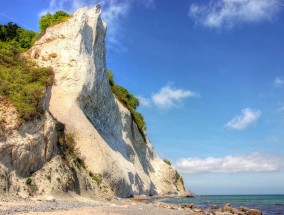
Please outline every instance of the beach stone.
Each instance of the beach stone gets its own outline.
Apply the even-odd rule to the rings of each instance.
[[[53,196],[49,196],[45,199],[50,202],[55,202],[55,198]]]
[[[215,210],[220,208],[216,205],[211,205],[211,209]]]
[[[223,211],[231,211],[231,209],[232,209],[230,204],[225,204],[223,207]]]
[[[220,211],[214,211],[214,215],[224,215],[224,213]]]
[[[262,212],[260,210],[254,209],[249,209],[248,214],[249,215],[262,215]]]
[[[191,209],[195,209],[196,208],[196,204],[195,206],[192,202],[191,204],[187,204],[187,207]]]
[[[248,212],[249,210],[249,208],[242,206],[240,207],[240,211],[244,212]]]

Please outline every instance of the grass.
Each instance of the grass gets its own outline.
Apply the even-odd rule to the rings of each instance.
[[[145,132],[146,130],[146,124],[144,120],[144,118],[141,113],[140,113],[136,110],[139,105],[139,99],[137,98],[132,94],[128,92],[128,90],[121,86],[115,84],[114,79],[113,73],[109,70],[108,73],[109,82],[111,89],[113,93],[116,97],[130,112],[133,119],[137,125],[138,128],[145,142],[146,140]]]
[[[16,108],[18,112],[19,119],[21,122],[31,120],[39,117],[44,111],[43,100],[45,93],[47,87],[53,84],[54,79],[54,75],[52,69],[48,68],[40,68],[35,65],[24,58],[20,56],[20,51],[14,47],[11,43],[7,42],[0,42],[0,95],[6,97]]]

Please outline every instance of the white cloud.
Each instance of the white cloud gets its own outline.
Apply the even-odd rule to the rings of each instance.
[[[241,115],[235,117],[226,124],[225,127],[238,130],[242,130],[246,128],[250,125],[257,121],[258,119],[261,115],[261,111],[259,110],[253,110],[249,108],[246,108],[242,110]]]
[[[197,93],[187,90],[180,89],[176,89],[169,86],[164,86],[166,87],[162,87],[160,91],[152,96],[152,102],[157,106],[161,108],[168,109],[174,107],[176,107],[181,104],[184,99],[192,97],[196,97],[199,96]]]
[[[42,10],[39,14],[40,16],[49,13],[53,13],[59,10],[63,10],[69,13],[73,13],[78,9],[85,6],[92,7],[100,2],[102,9],[102,16],[103,20],[107,23],[108,27],[107,39],[109,47],[114,49],[118,51],[123,51],[127,49],[122,45],[120,41],[122,33],[122,21],[128,14],[134,4],[139,4],[144,6],[148,8],[154,8],[154,0],[131,0],[133,1],[125,0],[50,0],[48,8]]]
[[[274,81],[274,85],[277,87],[279,87],[283,85],[284,83],[284,79],[283,79],[279,77],[275,77]]]
[[[206,27],[215,28],[221,28],[223,27],[230,28],[240,23],[254,23],[264,21],[269,21],[273,19],[278,12],[282,6],[280,0],[210,0],[209,5],[203,5],[194,3],[190,7],[188,15],[193,18],[197,23],[202,25]]]
[[[151,102],[150,99],[140,96],[135,96],[139,99],[140,105],[141,106],[146,107],[150,107],[151,106]]]
[[[282,170],[284,167],[284,156],[279,154],[269,154],[256,152],[249,155],[234,156],[230,156],[215,158],[216,157],[200,158],[197,157],[193,158],[183,158],[176,161],[175,166],[178,170],[184,173],[194,174],[207,173],[232,173],[255,172],[268,172]]]

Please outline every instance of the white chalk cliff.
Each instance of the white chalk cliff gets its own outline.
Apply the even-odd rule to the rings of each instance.
[[[106,66],[105,36],[106,32],[106,24],[102,21],[99,6],[92,9],[85,8],[79,9],[68,21],[49,28],[28,52],[29,57],[39,65],[45,67],[52,67],[55,74],[55,84],[49,89],[45,104],[47,112],[41,124],[48,123],[48,129],[36,137],[46,139],[45,144],[50,144],[50,148],[37,141],[41,146],[36,152],[39,162],[33,165],[34,161],[26,161],[25,167],[32,166],[32,172],[37,171],[51,156],[55,143],[54,124],[50,119],[51,117],[64,124],[67,133],[72,133],[77,144],[77,147],[89,170],[102,175],[105,182],[117,196],[124,197],[131,195],[183,194],[185,190],[180,178],[174,169],[159,158],[148,139],[144,140],[128,109],[123,106],[114,96],[109,85]]]

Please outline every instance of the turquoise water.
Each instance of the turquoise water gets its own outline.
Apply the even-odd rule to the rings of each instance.
[[[209,208],[213,205],[217,205],[220,207],[229,202],[232,206],[237,208],[241,206],[258,209],[262,211],[264,215],[284,215],[284,195],[207,195],[205,196],[198,196],[194,198],[168,198],[155,200],[153,201],[158,201],[167,203],[176,204],[193,203],[199,207],[204,209]]]

